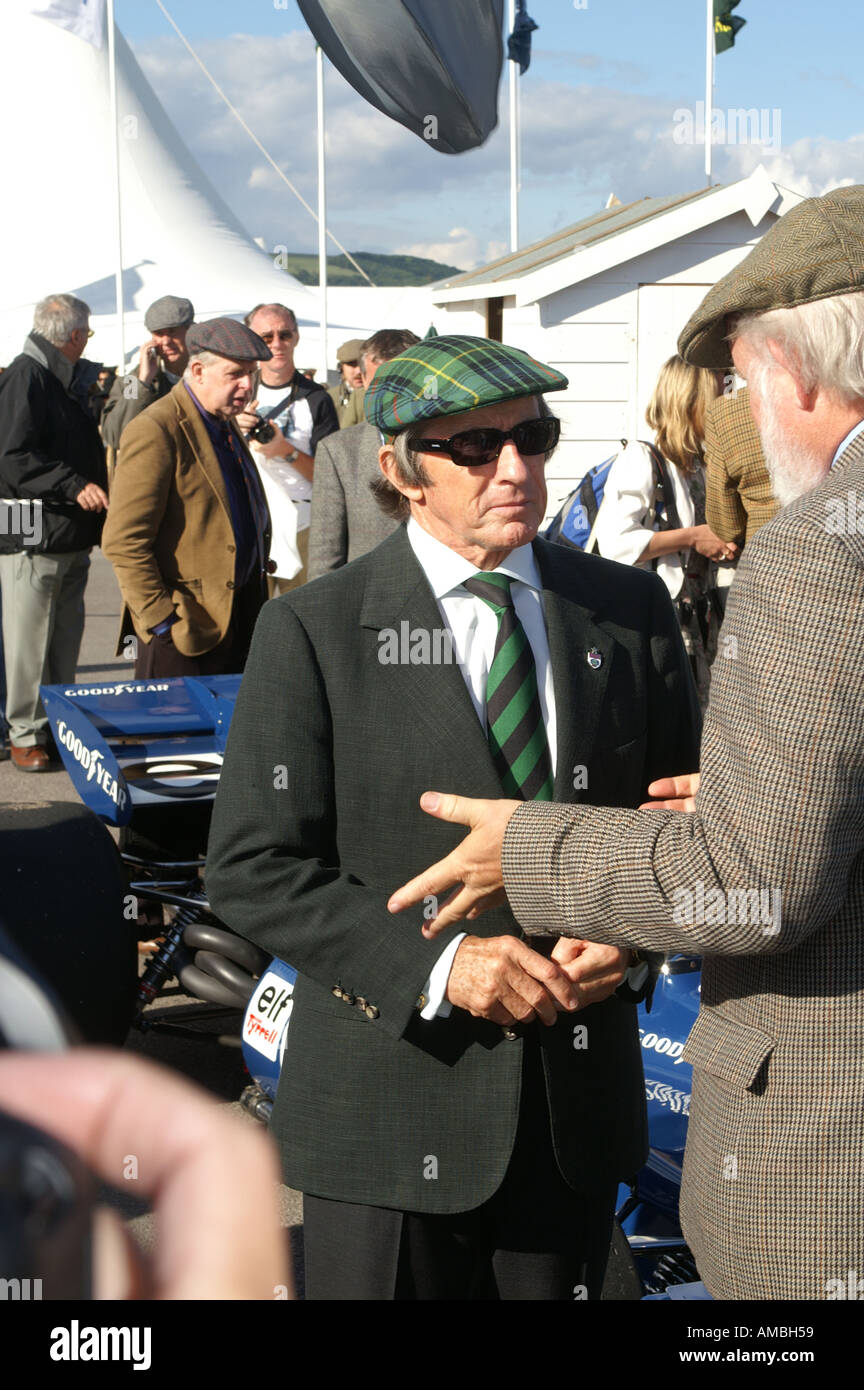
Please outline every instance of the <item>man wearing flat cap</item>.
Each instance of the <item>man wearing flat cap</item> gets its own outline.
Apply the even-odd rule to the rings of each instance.
[[[234,715],[210,836],[207,887],[216,911],[236,930],[299,970],[273,1121],[288,1182],[303,1191],[307,1299],[578,1299],[598,1297],[606,1261],[617,1182],[638,1170],[646,1155],[644,1092],[633,993],[616,997],[630,954],[577,942],[525,944],[508,908],[432,944],[419,931],[431,902],[409,920],[389,915],[387,900],[399,881],[458,840],[458,832],[424,817],[417,800],[426,786],[444,781],[474,795],[639,804],[653,778],[689,766],[697,747],[698,709],[669,596],[658,577],[537,540],[546,505],[545,466],[560,433],[542,393],[564,389],[567,378],[518,350],[480,338],[442,336],[413,345],[379,367],[366,395],[367,420],[382,432],[380,500],[407,523],[362,557],[267,605],[261,616]]]
[[[352,339],[340,345],[337,351],[337,369],[341,378],[337,386],[327,389],[335,407],[340,429],[352,426],[366,421],[363,407],[364,399],[363,374],[360,359],[363,342],[359,339]]]
[[[241,672],[257,615],[266,594],[270,532],[268,511],[255,465],[233,421],[250,400],[257,361],[268,359],[270,350],[252,330],[228,317],[193,326],[187,337],[189,360],[182,380],[167,395],[133,420],[123,435],[111,498],[111,508],[102,545],[115,570],[125,605],[120,651],[135,650],[137,678]]]
[[[804,201],[780,220],[740,265],[711,290],[678,339],[682,356],[698,365],[735,370],[746,380],[775,496],[782,508],[747,544],[728,603],[724,635],[734,658],[717,663],[701,750],[701,776],[654,789],[666,809],[628,811],[439,799],[436,815],[473,829],[456,853],[395,896],[394,909],[455,882],[465,885],[435,925],[449,932],[462,914],[494,900],[501,890],[530,939],[556,920],[568,932],[620,945],[704,953],[701,1010],[683,1054],[695,1073],[681,1202],[683,1228],[707,1287],[716,1299],[859,1299],[864,1263],[862,1081],[864,1063],[864,373],[864,186],[849,186]]]
[[[188,299],[166,294],[147,307],[144,322],[152,337],[142,345],[137,370],[117,378],[113,384],[102,412],[100,427],[104,444],[116,453],[123,432],[129,422],[148,407],[168,394],[181,379],[188,363],[187,332],[194,319],[194,307]]]

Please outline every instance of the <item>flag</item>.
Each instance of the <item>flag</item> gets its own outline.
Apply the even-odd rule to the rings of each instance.
[[[715,53],[719,54],[733,47],[736,35],[746,22],[743,18],[732,16],[731,11],[739,5],[740,0],[714,0]]]
[[[343,76],[366,101],[422,138],[433,149],[451,155],[481,146],[497,123],[497,97],[503,59],[503,0],[369,0],[298,0],[300,11],[320,47]]]
[[[105,0],[24,0],[24,8],[35,16],[52,22],[99,48],[103,46],[105,31]]]
[[[531,49],[531,34],[539,27],[536,23],[526,12],[526,0],[517,0],[517,4],[513,31],[508,40],[508,59],[519,64],[520,75],[525,73],[530,65]],[[732,1],[737,4],[737,0]]]

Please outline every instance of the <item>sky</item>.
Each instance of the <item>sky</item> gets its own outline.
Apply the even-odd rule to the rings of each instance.
[[[705,0],[529,0],[528,11],[537,23],[530,69],[521,80],[522,136],[520,243],[524,246],[599,210],[613,192],[622,202],[704,188],[703,145],[687,143],[688,117],[705,98]],[[808,196],[864,179],[864,77],[860,68],[861,18],[857,8],[842,0],[743,0],[735,12],[747,21],[732,50],[717,56],[714,109],[723,113],[726,140],[714,148],[714,183],[732,182],[762,162],[775,180]],[[499,93],[499,125],[482,148],[457,156],[441,154],[363,101],[325,59],[328,225],[348,249],[421,255],[468,269],[509,250],[509,144],[506,70]],[[265,147],[314,208],[317,204],[315,45],[295,0],[165,0],[165,6]],[[316,224],[255,148],[177,38],[154,0],[115,0],[117,23],[182,137],[251,235],[262,238],[269,248],[316,251]],[[725,113],[741,108],[760,111],[759,142],[744,138]]]

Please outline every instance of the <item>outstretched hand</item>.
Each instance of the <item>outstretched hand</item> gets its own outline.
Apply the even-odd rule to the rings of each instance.
[[[471,832],[452,853],[395,891],[388,903],[389,912],[396,913],[431,896],[438,899],[449,890],[454,890],[446,901],[439,905],[435,918],[423,925],[423,935],[432,939],[446,927],[463,919],[474,920],[484,912],[506,902],[503,884],[502,849],[505,830],[513,814],[522,803],[508,800],[480,800],[427,791],[420,799],[422,809],[440,820],[469,827]]]

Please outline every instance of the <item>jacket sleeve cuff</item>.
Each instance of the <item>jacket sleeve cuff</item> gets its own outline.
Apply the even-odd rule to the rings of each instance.
[[[564,924],[556,926],[559,910],[552,887],[552,868],[562,829],[578,817],[580,807],[539,802],[526,802],[512,816],[506,828],[502,849],[502,863],[505,889],[511,909],[528,936],[554,934],[578,936],[579,930]]]

